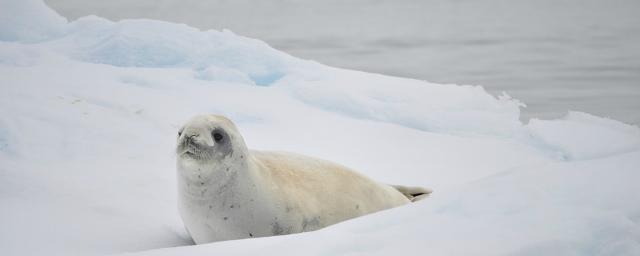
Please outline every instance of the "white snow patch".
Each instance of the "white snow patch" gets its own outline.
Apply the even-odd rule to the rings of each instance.
[[[12,0],[0,0],[0,41],[36,42],[60,35],[64,32],[67,20],[49,8],[40,0],[22,0],[18,1]]]
[[[576,112],[570,112],[563,119],[557,120],[543,120],[533,119],[527,126],[532,136],[561,151],[569,158],[574,159],[584,159],[607,156],[611,155],[640,150],[640,128],[614,120],[597,117],[586,113]]]

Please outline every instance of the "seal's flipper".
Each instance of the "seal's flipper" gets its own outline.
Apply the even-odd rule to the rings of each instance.
[[[432,190],[427,188],[419,187],[410,187],[398,185],[390,185],[404,195],[410,200],[414,202],[418,201],[427,197],[432,193]]]

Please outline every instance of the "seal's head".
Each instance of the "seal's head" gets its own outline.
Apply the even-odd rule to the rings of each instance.
[[[246,147],[242,138],[234,124],[228,119],[222,116],[212,115],[201,115],[193,118],[186,123],[178,132],[176,153],[179,160],[191,160],[201,162],[219,162],[226,159],[231,160],[235,154],[245,154]]]
[[[234,187],[247,171],[249,153],[243,139],[234,124],[226,117],[211,115],[201,115],[190,119],[177,133],[176,160],[177,179],[180,204],[193,200],[200,202],[188,207],[181,207],[182,218],[189,218],[193,211],[192,207],[202,207],[207,211],[211,210],[211,204],[200,204],[204,202],[209,202],[217,198],[226,197],[226,193],[234,192],[228,188]],[[196,228],[190,231],[198,232]]]

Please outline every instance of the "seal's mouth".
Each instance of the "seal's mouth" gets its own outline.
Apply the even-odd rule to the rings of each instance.
[[[177,151],[177,154],[182,157],[184,157],[201,160],[202,159],[207,159],[212,154],[202,149],[198,149],[194,147],[190,147],[181,149],[180,146]]]
[[[198,144],[198,143],[187,137],[179,142],[177,146],[176,153],[178,156],[201,160],[211,158],[213,154],[213,149],[205,145]]]
[[[186,151],[182,153],[182,155],[187,157],[196,158],[198,157],[198,155],[190,151]]]

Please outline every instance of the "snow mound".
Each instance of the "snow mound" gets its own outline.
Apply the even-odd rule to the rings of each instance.
[[[560,120],[542,120],[534,119],[529,122],[528,128],[532,136],[560,151],[569,159],[586,159],[611,155],[640,150],[640,129],[614,120],[597,117],[586,113],[576,112],[569,112],[566,117]]]
[[[518,121],[521,103],[505,94],[496,98],[478,86],[439,85],[427,82],[332,68],[281,53],[260,41],[235,35],[228,31],[202,31],[183,25],[150,20],[109,21],[98,17],[85,17],[69,23],[37,0],[0,0],[0,197],[0,255],[98,255],[145,251],[141,255],[230,254],[358,254],[375,255],[428,253],[452,255],[541,254],[586,255],[640,255],[638,189],[635,183],[640,169],[640,128],[574,111],[562,120],[532,120],[527,126]],[[309,233],[193,246],[178,216],[176,206],[173,148],[178,127],[192,116],[204,113],[224,114],[235,121],[250,148],[293,151],[334,161],[351,167],[381,182],[434,188],[434,197],[409,206],[393,209]]]
[[[213,82],[228,82],[264,86],[286,86],[302,101],[317,108],[331,110],[351,117],[392,123],[425,131],[446,132],[456,134],[482,134],[511,136],[522,127],[518,119],[521,103],[508,97],[495,98],[479,86],[446,86],[408,79],[400,80],[396,78],[328,68],[319,64],[294,58],[272,48],[258,40],[238,36],[229,31],[203,31],[183,25],[151,20],[127,20],[113,22],[92,15],[69,23],[48,21],[65,33],[53,33],[47,41],[31,47],[19,47],[0,53],[5,64],[32,65],[37,59],[51,51],[79,61],[123,67],[158,68],[191,68],[196,79]],[[19,1],[11,1],[16,8],[14,16],[28,16],[35,7],[41,8],[43,4],[23,4]],[[3,31],[23,31],[14,28],[23,27],[9,21]],[[60,17],[48,9],[49,16]],[[398,90],[398,83],[402,84],[402,90]]]
[[[238,36],[229,31],[201,31],[185,25],[152,20],[126,20],[119,22],[113,22],[94,16],[84,17],[70,23],[39,0],[16,1],[12,0],[1,0],[0,5],[0,41],[36,42],[49,41],[48,47],[83,61],[126,67],[189,67],[198,70],[205,70],[211,66],[237,70],[248,75],[256,85],[269,85],[298,68],[306,66],[319,66],[315,63],[299,60],[277,50],[258,40]]]
[[[20,1],[8,0],[2,0],[0,3],[0,40],[5,41],[35,42],[47,39],[52,37],[61,35],[64,31],[67,20],[49,8],[40,0],[24,0]]]
[[[308,104],[356,118],[387,122],[420,130],[427,131],[460,134],[483,134],[503,136],[513,136],[522,126],[519,117],[521,103],[507,96],[496,98],[489,94],[481,86],[466,86],[444,85],[429,83],[423,81],[360,73],[340,71],[329,82],[317,81],[303,85],[295,84],[292,89],[301,100]]]
[[[189,67],[198,70],[204,70],[211,67],[223,68],[236,70],[247,75],[257,85],[269,85],[291,72],[294,67],[305,63],[273,49],[261,41],[237,36],[229,31],[220,32],[216,31],[200,31],[182,24],[176,24],[151,20],[126,20],[116,23],[96,17],[85,17],[69,24],[69,34],[62,39],[54,43],[63,47],[70,44],[77,45],[70,52],[75,58],[89,62],[106,64],[123,67]]]

